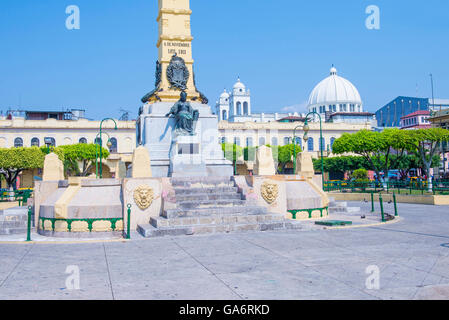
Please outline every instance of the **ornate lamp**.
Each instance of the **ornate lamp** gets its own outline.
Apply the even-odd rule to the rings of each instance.
[[[308,139],[309,139],[308,137],[308,133],[310,130],[310,128],[308,124],[308,120],[306,117],[305,122],[303,128],[304,133],[304,137],[303,138],[306,143],[307,143]]]

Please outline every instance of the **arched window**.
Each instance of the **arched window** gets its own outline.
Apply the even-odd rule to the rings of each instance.
[[[314,142],[313,138],[310,137],[308,140],[308,151],[314,151]]]
[[[302,139],[300,137],[296,137],[295,141],[296,139],[296,145],[299,145],[301,148],[302,151]]]
[[[260,137],[259,140],[259,146],[262,146],[266,144],[266,141],[264,137]]]
[[[272,138],[272,144],[271,142],[272,146],[277,146],[278,144],[278,139],[275,137]]]
[[[330,140],[330,148],[332,152],[333,145],[336,139],[337,138],[332,137]]]
[[[31,146],[38,147],[40,146],[40,142],[38,138],[34,137],[35,138],[32,138],[31,142]]]
[[[240,138],[236,137],[234,139],[234,144],[238,145],[239,147],[240,145]]]
[[[102,142],[101,139],[102,138],[97,137],[94,142],[95,144],[102,145],[102,143],[100,142]]]
[[[320,138],[320,151],[325,151],[325,138]]]
[[[21,138],[15,138],[14,143],[14,147],[16,148],[23,147],[23,139]]]
[[[244,102],[243,107],[243,111],[244,115],[248,115],[249,113],[248,106],[248,102]]]
[[[84,138],[80,138],[79,141],[80,144],[87,144],[87,139],[83,137]]]
[[[246,146],[248,147],[252,147],[253,145],[253,139],[252,137],[248,137],[246,140]]]
[[[236,107],[237,105],[237,109],[236,111],[237,115],[241,115],[242,111],[241,104],[241,102],[237,102]]]
[[[222,112],[222,120],[227,120],[227,112],[228,111],[224,110]]]
[[[221,137],[221,141],[222,145],[224,143],[226,143],[226,137]]]
[[[117,153],[118,147],[117,139],[115,138],[111,138],[110,141],[111,145],[109,149],[109,152],[112,153]]]
[[[56,143],[55,139],[56,138],[48,137],[44,139],[47,141],[45,141],[47,145],[48,140],[50,142],[50,144],[49,142],[50,146],[56,147]]]
[[[286,145],[290,144],[291,138],[289,137],[285,137],[284,140],[284,145]]]

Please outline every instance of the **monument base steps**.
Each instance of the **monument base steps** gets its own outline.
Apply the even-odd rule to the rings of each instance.
[[[334,198],[329,198],[330,202],[329,203],[329,214],[343,213],[347,213],[348,214],[353,213],[357,214],[361,212],[361,208],[359,207],[348,207],[348,203],[346,202],[336,202]]]
[[[171,236],[201,234],[256,231],[260,231],[301,228],[299,224],[293,221],[284,219],[284,214],[269,213],[265,207],[249,206],[240,193],[230,177],[188,177],[183,178],[172,178],[172,184],[175,191],[177,208],[164,211],[160,217],[151,218],[149,224],[138,225],[138,232],[145,237]]]
[[[26,234],[27,230],[28,213],[28,209],[25,207],[17,207],[15,208],[7,209],[3,211],[0,211],[0,235],[25,234]],[[34,221],[34,219],[31,220]]]

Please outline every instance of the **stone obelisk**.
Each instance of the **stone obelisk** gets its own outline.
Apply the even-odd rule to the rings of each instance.
[[[143,105],[140,109],[137,121],[137,143],[146,147],[150,154],[153,177],[229,176],[233,174],[232,162],[226,160],[218,140],[218,125],[217,116],[213,114],[207,99],[196,87],[194,72],[194,61],[192,55],[192,38],[190,24],[191,12],[189,0],[158,0],[159,10],[157,20],[159,27],[159,37],[156,45],[158,49],[158,59],[156,63],[155,88],[142,98]],[[179,133],[179,119],[170,114],[182,114],[172,110],[175,104],[185,109],[194,111],[194,130],[187,136]],[[182,97],[183,101],[179,100],[183,91]]]
[[[207,104],[207,99],[197,89],[195,85],[192,51],[192,39],[190,21],[192,12],[190,9],[190,0],[158,0],[159,11],[157,19],[159,27],[159,36],[157,44],[158,52],[158,60],[156,63],[156,82],[154,90],[142,98],[142,103],[166,102],[174,102],[179,100],[179,90],[186,91],[189,101],[198,101]]]

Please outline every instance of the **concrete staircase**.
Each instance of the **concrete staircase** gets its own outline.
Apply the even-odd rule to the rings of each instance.
[[[0,235],[26,234],[27,231],[28,211],[27,207],[17,207],[13,208],[7,209],[0,211]]]
[[[149,224],[138,226],[138,232],[145,237],[185,235],[253,231],[261,231],[291,228],[297,228],[296,224],[289,220],[285,220],[283,215],[270,213],[265,207],[261,207],[249,205],[242,197],[231,178],[219,177],[206,177],[172,178],[172,184],[175,191],[177,208],[164,211],[162,215],[151,219]]]
[[[329,198],[329,214],[353,214],[357,215],[361,213],[361,208],[359,207],[348,207],[348,206],[347,202],[342,201],[338,202],[336,202],[334,198]]]

